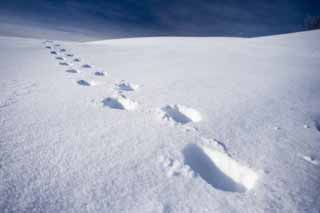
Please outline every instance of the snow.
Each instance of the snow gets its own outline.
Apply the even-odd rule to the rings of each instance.
[[[297,212],[318,212],[320,205],[319,159],[320,143],[320,98],[319,79],[320,55],[319,30],[285,35],[249,39],[214,37],[209,38],[163,37],[120,39],[87,42],[47,41],[43,39],[0,37],[0,125],[0,208],[2,212]],[[104,72],[108,75],[97,75],[96,72]]]

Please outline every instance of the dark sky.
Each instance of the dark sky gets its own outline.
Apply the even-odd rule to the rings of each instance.
[[[294,32],[303,30],[303,24],[304,20],[307,15],[320,15],[320,0],[216,0],[98,0],[90,0],[85,1],[75,0],[2,0],[0,10],[0,21],[17,22],[24,22],[31,25],[39,25],[54,29],[65,30],[84,31],[89,33],[110,34],[129,36],[166,35],[175,36],[238,36],[249,37]]]

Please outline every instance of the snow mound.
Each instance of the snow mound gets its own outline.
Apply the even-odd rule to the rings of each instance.
[[[137,90],[140,86],[139,85],[127,82],[126,83],[123,79],[122,81],[119,81],[121,82],[117,84],[117,88],[118,86],[119,90],[126,91],[133,91]]]
[[[102,101],[104,106],[107,106],[114,109],[118,109],[131,111],[136,109],[138,105],[138,103],[127,98],[127,97],[123,95],[118,95],[120,96],[113,97],[109,97],[105,99]]]
[[[200,122],[202,119],[201,113],[192,108],[182,105],[176,105],[172,106],[168,105],[164,107],[159,111],[158,112],[162,120],[174,121],[175,122],[181,124],[185,124],[191,122]]]
[[[193,144],[189,144],[183,151],[185,162],[188,165],[196,172],[209,184],[215,188],[220,190],[234,192],[244,192],[251,189],[255,186],[258,176],[253,170],[240,164],[236,161],[224,153],[204,145],[201,146]]]

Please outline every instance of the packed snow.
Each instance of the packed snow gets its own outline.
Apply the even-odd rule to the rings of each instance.
[[[320,41],[320,30],[284,35],[247,39],[222,37],[201,38],[167,37],[119,39],[88,42],[63,41],[12,37],[0,37],[0,124],[0,212],[159,212],[163,213],[186,212],[319,212],[320,206]]]

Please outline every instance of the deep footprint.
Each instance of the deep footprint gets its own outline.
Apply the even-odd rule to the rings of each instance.
[[[189,165],[195,172],[199,174],[202,179],[215,188],[220,190],[234,192],[244,192],[253,188],[258,178],[257,174],[252,170],[240,164],[236,161],[229,157],[227,154],[205,146],[199,146],[195,144],[189,144],[183,151],[185,163]]]

